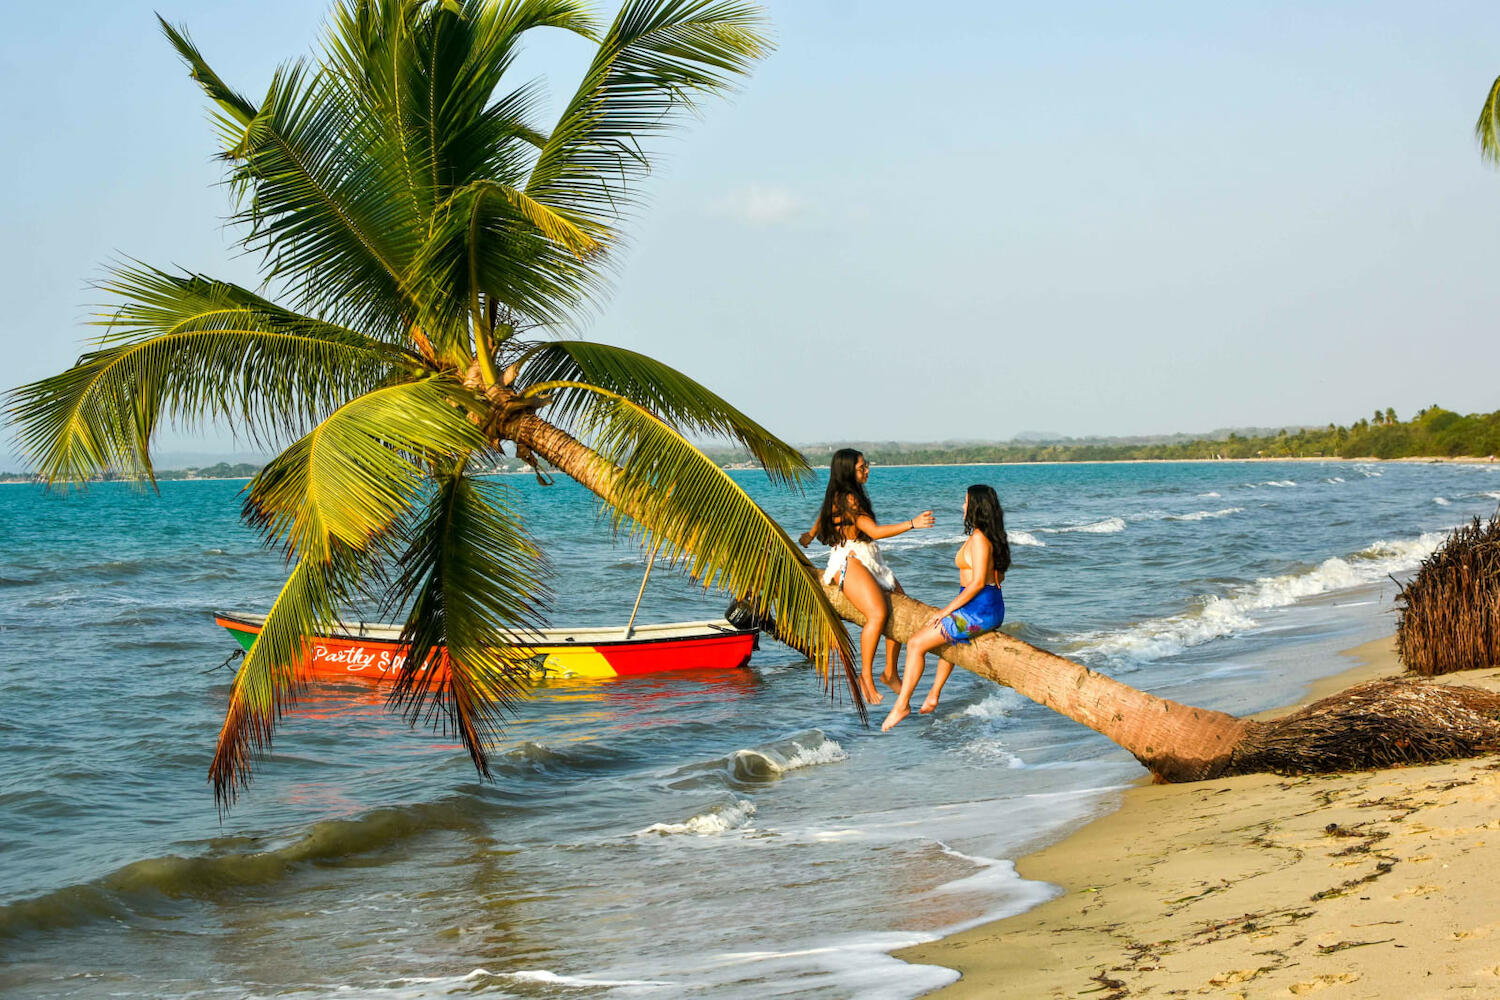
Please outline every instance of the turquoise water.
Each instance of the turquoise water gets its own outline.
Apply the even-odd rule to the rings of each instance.
[[[264,609],[285,569],[237,520],[239,482],[172,482],[155,495],[109,484],[66,498],[16,486],[0,488],[0,984],[15,997],[426,996],[913,996],[954,974],[900,963],[885,952],[1047,898],[1052,888],[1016,878],[1009,861],[1105,809],[1142,771],[1130,757],[1087,730],[960,670],[935,718],[914,718],[884,737],[827,697],[798,655],[767,641],[747,672],[544,686],[509,729],[494,783],[481,783],[454,743],[389,715],[369,687],[322,687],[286,719],[249,792],[220,823],[205,774],[232,675],[219,665],[235,645],[210,619],[215,608]],[[1153,691],[1209,707],[1247,713],[1294,699],[1307,681],[1345,666],[1331,652],[1391,630],[1394,587],[1456,522],[1496,509],[1500,470],[1493,466],[1300,462],[875,469],[869,487],[880,516],[894,522],[931,506],[938,526],[886,543],[887,558],[909,591],[936,604],[952,593],[963,487],[989,481],[1005,501],[1016,563],[1006,582],[1009,631]],[[556,567],[556,624],[624,623],[645,563],[637,549],[613,544],[581,489],[506,478]],[[717,616],[726,602],[659,572],[642,603],[646,621]],[[795,536],[812,520],[815,497],[776,493],[750,473],[738,476]]]

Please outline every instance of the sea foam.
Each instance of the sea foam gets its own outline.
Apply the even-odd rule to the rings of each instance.
[[[1064,526],[1053,528],[1040,528],[1039,531],[1051,534],[1072,533],[1108,534],[1125,531],[1126,522],[1121,517],[1110,517],[1101,520],[1082,524]]]
[[[1232,507],[1214,511],[1202,510],[1187,514],[1167,516],[1166,520],[1177,521],[1196,521],[1219,518],[1237,513],[1243,512],[1244,508],[1240,507]]]
[[[689,834],[703,836],[723,833],[744,825],[757,811],[754,803],[744,798],[731,803],[715,805],[678,823],[657,823],[635,832],[635,836],[639,837],[651,835],[668,836]]]
[[[1254,612],[1288,606],[1302,599],[1378,581],[1393,573],[1413,569],[1447,538],[1446,532],[1428,532],[1412,540],[1379,541],[1347,557],[1333,557],[1306,571],[1264,578],[1223,595],[1199,598],[1194,611],[1142,622],[1121,632],[1080,637],[1082,644],[1075,655],[1119,660],[1144,661],[1173,655],[1185,649],[1255,627]]]

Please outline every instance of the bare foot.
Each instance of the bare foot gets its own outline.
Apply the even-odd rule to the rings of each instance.
[[[919,714],[930,714],[938,707],[939,701],[939,693],[933,690],[924,701],[919,710]]]
[[[910,713],[909,706],[898,704],[892,708],[882,725],[882,732],[888,731],[905,719]]]
[[[866,682],[862,680],[860,684],[861,693],[866,703],[877,705],[883,703],[883,697],[875,686],[870,682]]]

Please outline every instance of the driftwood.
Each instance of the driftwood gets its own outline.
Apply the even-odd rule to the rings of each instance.
[[[1157,697],[998,631],[964,646],[943,646],[936,654],[1096,730],[1129,751],[1161,781],[1186,781],[1257,772],[1316,773],[1419,763],[1500,751],[1500,695],[1480,689],[1415,680],[1384,680],[1358,685],[1275,720],[1250,720]],[[934,618],[937,608],[895,593],[883,635],[903,643]],[[825,592],[843,619],[862,626],[864,617],[835,587],[825,586]]]

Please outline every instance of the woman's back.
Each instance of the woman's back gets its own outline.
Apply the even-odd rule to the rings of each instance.
[[[960,548],[955,558],[955,564],[959,570],[960,585],[966,587],[976,580],[982,580],[987,584],[991,583],[998,585],[1004,577],[995,568],[991,543],[984,533],[975,531]]]

